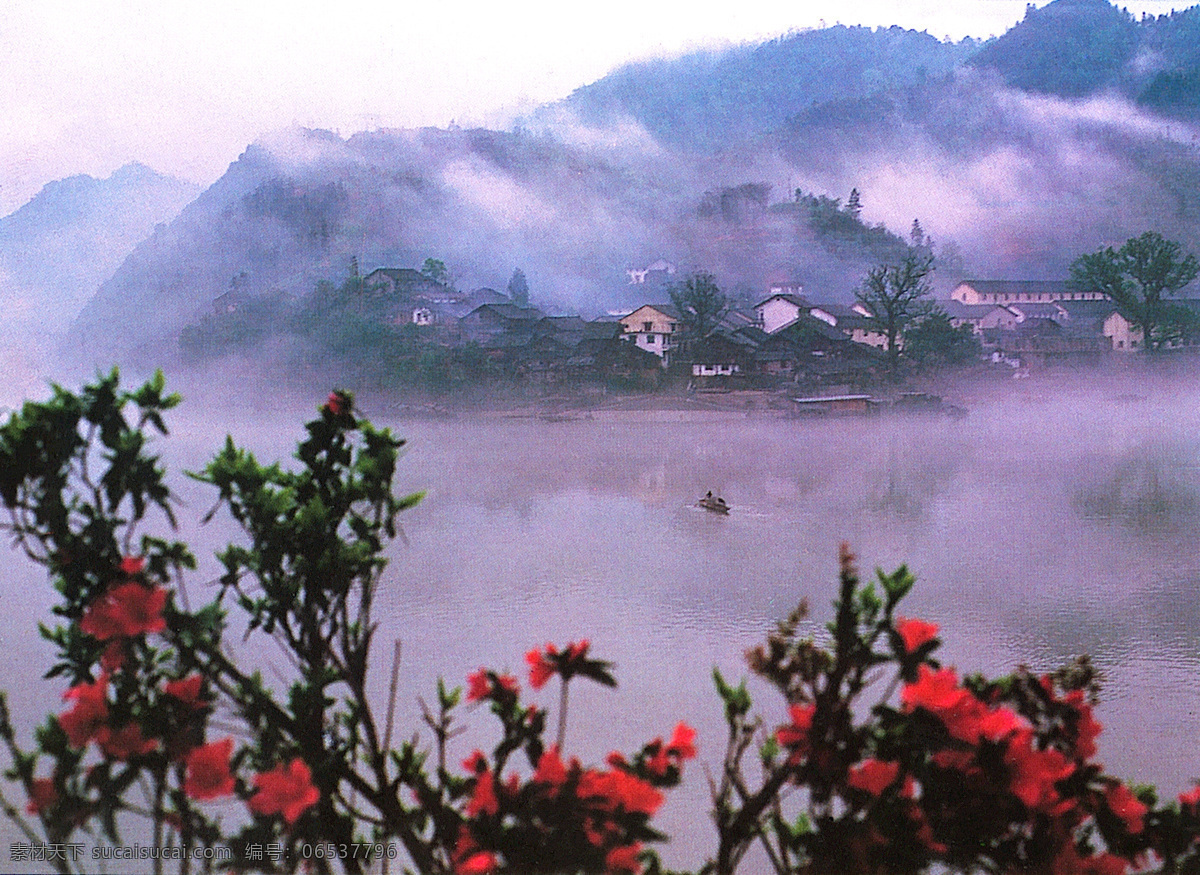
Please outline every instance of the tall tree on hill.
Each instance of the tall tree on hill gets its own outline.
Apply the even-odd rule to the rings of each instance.
[[[728,303],[725,294],[719,289],[712,274],[705,272],[695,272],[679,283],[674,284],[669,290],[671,302],[679,313],[686,338],[690,341],[704,338],[714,329],[728,310]]]
[[[1130,239],[1116,251],[1111,246],[1079,257],[1070,267],[1072,285],[1083,290],[1105,292],[1143,332],[1145,351],[1154,352],[1189,329],[1195,320],[1189,310],[1174,306],[1163,298],[1175,294],[1200,274],[1200,263],[1193,254],[1184,254],[1180,243],[1165,239],[1156,232],[1148,231],[1136,238]]]
[[[896,264],[881,264],[870,269],[856,293],[856,301],[872,314],[867,317],[873,327],[885,336],[889,365],[893,372],[897,369],[900,355],[900,340],[905,328],[915,320],[931,312],[928,297],[932,289],[928,277],[935,267],[932,253],[922,248],[910,247]]]
[[[525,275],[520,268],[516,268],[507,285],[507,292],[513,303],[523,307],[528,305],[528,293],[529,289],[527,280]]]
[[[918,219],[914,218],[910,230],[910,242],[911,246],[917,249],[925,248],[932,249],[932,240],[927,237]]]
[[[858,220],[862,209],[860,191],[856,188],[852,188],[844,208],[846,213],[856,220]]]

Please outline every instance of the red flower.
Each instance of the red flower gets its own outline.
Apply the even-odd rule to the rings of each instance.
[[[487,761],[485,756],[481,751],[477,749],[466,759],[462,763],[463,768],[470,772],[477,774],[487,769]]]
[[[1011,768],[1011,791],[1030,809],[1048,811],[1056,808],[1060,800],[1054,783],[1071,775],[1075,767],[1062,753],[1053,748],[1038,750],[1033,747],[1033,736],[1029,730],[1024,730],[1010,742],[1009,748],[1005,755],[1005,761]]]
[[[254,780],[257,791],[248,801],[248,805],[253,812],[264,815],[281,814],[289,827],[307,810],[319,801],[320,794],[311,781],[311,771],[302,759],[296,757],[286,766],[281,764],[269,772],[257,774]]]
[[[44,815],[58,800],[58,795],[52,779],[48,778],[33,779],[30,790],[30,797],[26,807],[26,813]]]
[[[198,674],[194,674],[185,678],[166,682],[164,686],[164,692],[184,705],[190,710],[201,710],[207,705],[206,701],[200,697],[200,693],[203,681],[202,677]]]
[[[580,669],[580,664],[585,660],[591,644],[586,638],[577,642],[570,642],[561,654],[551,642],[546,645],[544,651],[532,650],[526,654],[526,661],[530,668],[530,683],[536,689],[541,689],[554,673],[560,674],[566,682]]]
[[[122,558],[119,566],[121,573],[127,577],[133,577],[141,574],[145,567],[145,558],[140,556],[126,556]]]
[[[671,763],[671,759],[667,751],[663,746],[661,738],[657,738],[648,748],[653,751],[651,756],[644,761],[646,768],[654,775],[661,778],[665,775]]]
[[[330,393],[323,408],[333,417],[340,419],[346,419],[351,417],[351,412],[353,408],[353,395],[348,392],[337,390]]]
[[[617,873],[640,873],[642,868],[638,857],[641,851],[641,843],[635,842],[634,844],[616,847],[610,850],[605,857],[606,872],[610,875]]]
[[[917,682],[905,685],[901,697],[904,710],[911,711],[919,707],[931,712],[945,724],[949,733],[956,738],[973,744],[978,742],[981,735],[998,741],[1024,725],[1012,711],[1001,708],[989,712],[985,705],[968,690],[959,686],[955,671],[951,668],[934,670],[923,663],[919,668]]]
[[[792,723],[781,727],[776,731],[776,740],[783,746],[796,749],[796,755],[793,759],[803,755],[807,750],[812,721],[816,710],[815,705],[793,705],[788,708]]]
[[[1085,871],[1090,875],[1124,875],[1128,870],[1128,862],[1123,858],[1115,854],[1106,852],[1089,860]]]
[[[206,744],[194,749],[187,754],[186,765],[185,791],[189,797],[199,800],[208,800],[232,794],[235,788],[235,780],[230,771],[230,758],[235,744],[231,736],[222,740]]]
[[[930,824],[922,818],[921,824],[915,833],[916,837],[927,849],[936,854],[941,854],[946,853],[948,849],[947,845],[937,840],[934,832]]]
[[[1124,875],[1128,869],[1127,860],[1110,853],[1105,853],[1092,857],[1082,857],[1073,842],[1068,841],[1060,848],[1052,863],[1052,875]]]
[[[604,772],[589,770],[581,775],[577,792],[581,799],[593,800],[608,810],[622,809],[630,813],[640,813],[651,815],[660,807],[664,799],[663,794],[646,781],[619,770]]]
[[[110,588],[102,597],[89,606],[80,622],[81,630],[102,642],[121,637],[132,637],[148,633],[160,632],[167,627],[162,614],[167,598],[167,592],[159,587],[148,588],[137,582],[128,581]]]
[[[142,734],[141,727],[135,723],[131,723],[119,730],[114,731],[109,726],[103,726],[96,732],[96,739],[101,750],[106,757],[117,760],[127,761],[140,756],[145,756],[159,748],[158,740],[145,738]]]
[[[958,771],[970,776],[978,775],[982,773],[971,751],[944,749],[932,754],[930,761],[939,768]]]
[[[1118,783],[1109,787],[1105,794],[1107,804],[1111,812],[1123,821],[1126,829],[1132,836],[1143,832],[1144,823],[1143,819],[1148,807],[1140,801],[1128,788],[1125,784]]]
[[[105,672],[114,673],[124,666],[126,656],[124,640],[115,639],[108,642],[101,655],[100,662],[101,667]]]
[[[1004,707],[999,707],[988,712],[977,721],[978,734],[992,741],[1001,741],[1014,732],[1027,728],[1027,723],[1012,710]]]
[[[84,748],[108,719],[106,692],[108,681],[107,674],[102,673],[94,683],[83,683],[69,689],[63,696],[65,700],[72,700],[76,703],[71,710],[59,715],[58,721],[73,748]]]
[[[695,746],[696,730],[681,721],[675,728],[671,740],[668,744],[666,750],[668,754],[681,760],[695,758],[697,751]]]
[[[899,763],[882,761],[872,758],[863,761],[861,765],[851,768],[847,780],[848,786],[864,791],[874,796],[879,796],[898,776],[900,767]]]
[[[896,617],[895,629],[901,638],[906,652],[911,654],[928,642],[934,639],[939,629],[939,625],[916,619],[907,619]]]
[[[479,851],[468,856],[463,860],[455,865],[454,872],[458,875],[486,875],[493,872],[498,868],[499,860],[495,853]]]
[[[481,813],[493,815],[497,814],[499,809],[498,800],[495,793],[495,781],[492,771],[485,770],[477,775],[476,782],[472,797],[467,804],[466,812],[469,817],[474,817]]]
[[[567,770],[558,753],[557,747],[552,746],[542,753],[532,779],[536,783],[546,784],[556,790],[566,782],[568,774]]]
[[[460,827],[458,839],[451,855],[451,859],[456,875],[483,875],[495,871],[499,864],[498,856],[491,852],[482,851],[477,843],[471,835],[467,826],[463,823]]]
[[[541,689],[555,673],[555,665],[546,658],[542,651],[535,649],[526,653],[526,661],[530,668],[530,684],[535,689]],[[556,651],[553,645],[547,644],[546,653],[554,654]]]
[[[1179,794],[1178,801],[1182,808],[1188,808],[1193,810],[1193,812],[1200,811],[1200,785],[1196,785],[1189,791]]]
[[[1076,708],[1078,715],[1076,726],[1075,754],[1081,759],[1088,760],[1096,754],[1096,746],[1095,741],[1102,729],[1102,725],[1094,719],[1091,706],[1085,701],[1083,692],[1079,690],[1073,690],[1066,695],[1065,701]]]
[[[468,676],[468,684],[467,701],[471,702],[493,697],[502,690],[514,695],[519,694],[519,685],[515,677],[508,675],[496,675],[481,667],[478,671]]]
[[[486,670],[482,668],[467,677],[468,682],[467,701],[477,701],[486,698],[490,692],[491,686]]]
[[[906,712],[921,707],[936,714],[949,710],[961,704],[965,697],[970,697],[970,692],[959,687],[955,671],[951,668],[940,669],[936,671],[923,663],[919,668],[917,682],[905,685],[902,694],[902,702]]]

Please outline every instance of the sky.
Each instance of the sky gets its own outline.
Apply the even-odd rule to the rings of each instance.
[[[953,39],[998,35],[1024,16],[1026,0],[841,0],[836,5],[814,0],[671,0],[614,0],[568,3],[546,0],[399,2],[289,0],[7,0],[0,9],[0,92],[7,96],[0,136],[0,216],[17,209],[48,182],[83,172],[100,178],[132,160],[205,186],[216,180],[248,144],[264,133],[294,125],[331,129],[345,136],[362,129],[456,124],[504,126],[516,113],[565,96],[629,60],[673,55],[701,47],[768,39],[795,30],[836,24],[898,25]],[[1176,0],[1139,0],[1124,5],[1136,15],[1166,13],[1190,4]]]

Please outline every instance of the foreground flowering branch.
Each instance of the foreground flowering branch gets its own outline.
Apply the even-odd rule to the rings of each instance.
[[[421,874],[663,873],[654,818],[697,751],[696,731],[682,722],[632,753],[611,752],[602,764],[585,764],[566,749],[569,690],[576,681],[615,686],[610,663],[594,657],[586,639],[527,651],[528,683],[535,693],[557,682],[554,740],[548,741],[549,710],[524,698],[519,678],[482,667],[453,689],[439,681],[434,706],[422,705],[426,733],[392,745],[392,702],[381,716],[366,693],[375,627],[372,610],[399,515],[421,497],[394,495],[393,480],[402,440],[360,418],[349,393],[332,392],[309,423],[291,465],[263,464],[230,440],[196,478],[215,488],[216,506],[241,529],[241,538],[218,554],[224,573],[206,592],[185,586],[195,561],[187,546],[172,539],[174,501],[151,445],[179,398],[165,394],[161,375],[133,391],[121,390],[115,371],[74,394],[56,386],[49,402],[27,404],[0,428],[0,495],[16,545],[46,570],[56,591],[55,624],[41,627],[57,655],[46,676],[62,686],[63,705],[38,728],[27,751],[0,695],[0,739],[11,760],[5,776],[25,794],[25,806],[3,805],[30,842],[112,844],[149,839],[158,850],[152,870],[363,872],[396,866]],[[804,605],[747,656],[751,670],[781,697],[768,718],[753,713],[749,690],[713,673],[729,732],[720,772],[711,778],[715,850],[700,872],[734,873],[754,847],[777,873],[965,871],[1063,873],[1200,872],[1200,787],[1160,805],[1152,788],[1126,786],[1096,764],[1095,677],[1086,660],[1046,676],[1022,669],[1004,678],[963,677],[937,660],[938,626],[896,614],[914,579],[904,568],[864,585],[844,549],[834,618],[825,645],[799,635]],[[280,645],[291,670],[270,684],[224,640],[230,623],[242,633]],[[464,717],[485,708],[496,722],[492,747],[458,751]],[[57,856],[59,872],[87,870],[86,861]]]
[[[556,675],[561,683],[557,743],[544,743],[545,710],[521,703],[515,679],[484,672],[471,678],[471,701],[489,701],[502,733],[490,756],[477,751],[459,774],[448,765],[461,690],[439,687],[437,716],[426,711],[438,757],[433,771],[418,737],[392,747],[389,716],[380,720],[368,698],[366,681],[374,632],[373,601],[399,514],[421,498],[393,494],[394,468],[403,442],[359,417],[349,394],[333,392],[307,427],[292,467],[261,463],[231,440],[196,478],[216,488],[217,504],[243,531],[243,539],[218,553],[225,572],[210,593],[188,592],[183,581],[196,562],[185,545],[151,532],[174,529],[173,500],[150,444],[179,398],[165,394],[161,375],[135,391],[121,391],[115,371],[75,394],[56,386],[49,402],[27,404],[0,428],[0,497],[9,513],[8,529],[28,557],[45,566],[60,597],[56,626],[42,628],[58,655],[47,677],[65,679],[64,707],[35,732],[36,750],[25,751],[0,699],[0,735],[13,763],[6,776],[24,788],[26,812],[10,811],[28,837],[59,845],[80,840],[116,844],[148,837],[157,848],[178,851],[179,871],[214,868],[361,872],[401,850],[413,872],[634,872],[656,857],[644,846],[661,838],[648,824],[694,749],[692,732],[680,725],[668,745],[655,741],[628,758],[615,753],[604,768],[586,767],[564,753],[568,685],[577,678],[615,686],[608,662],[590,657],[587,641],[536,651],[529,681],[536,690]],[[233,612],[249,635],[272,638],[287,654],[292,672],[274,685],[234,657],[223,638]],[[54,862],[64,873],[87,864],[61,856]]]
[[[843,546],[839,595],[828,648],[796,633],[808,610],[804,604],[747,658],[751,669],[783,694],[787,718],[770,733],[764,718],[751,716],[751,700],[744,683],[735,689],[716,674],[730,733],[721,779],[712,785],[720,846],[704,871],[730,874],[756,842],[776,872],[919,872],[935,867],[967,872],[1122,873],[1152,867],[1193,873],[1200,865],[1196,812],[1199,789],[1160,809],[1153,788],[1125,786],[1094,761],[1100,725],[1092,714],[1096,675],[1086,658],[1053,674],[1035,675],[1026,669],[993,681],[976,675],[963,678],[936,660],[938,626],[894,614],[915,581],[906,568],[877,576],[877,584],[861,585],[849,551]],[[757,783],[747,775],[746,761],[753,752],[762,770]],[[870,695],[890,672],[892,682],[872,703]]]

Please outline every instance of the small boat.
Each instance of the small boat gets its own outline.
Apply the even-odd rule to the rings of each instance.
[[[704,497],[698,500],[697,505],[705,510],[724,515],[729,514],[730,508],[723,498],[718,497],[714,497],[710,490]]]

